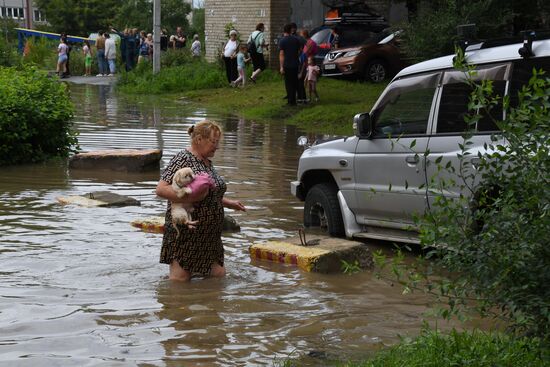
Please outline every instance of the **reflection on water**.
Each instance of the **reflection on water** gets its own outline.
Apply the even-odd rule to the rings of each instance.
[[[183,100],[154,97],[122,98],[108,86],[71,85],[71,93],[77,108],[76,125],[82,150],[113,148],[161,148],[164,152],[162,166],[190,140],[186,132],[190,125],[207,117],[221,122],[225,136],[213,162],[228,183],[228,196],[241,199],[250,210],[246,213],[233,213],[242,226],[242,232],[224,236],[228,276],[224,279],[195,280],[185,285],[166,281],[167,267],[158,263],[162,235],[141,232],[128,224],[134,219],[163,214],[166,203],[153,195],[160,172],[141,174],[69,171],[64,162],[0,168],[0,364],[12,366],[50,365],[63,366],[85,365],[90,366],[132,365],[179,366],[185,361],[194,366],[270,365],[275,357],[303,355],[314,349],[345,357],[364,354],[397,341],[397,334],[417,333],[429,300],[420,296],[406,296],[366,272],[354,276],[309,274],[287,266],[249,260],[247,249],[252,241],[293,236],[301,223],[303,205],[289,194],[289,181],[295,179],[297,159],[302,151],[295,144],[299,131],[283,124],[260,124],[235,118],[219,116],[189,106]],[[143,204],[139,207],[111,208],[86,208],[58,205],[55,197],[85,193],[96,190],[105,190],[138,198]],[[323,362],[313,358],[310,365],[319,365]]]

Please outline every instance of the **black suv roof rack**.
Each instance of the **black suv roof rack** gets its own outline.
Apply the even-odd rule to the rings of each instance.
[[[335,24],[333,25],[340,24],[374,24],[372,23],[381,24],[388,24],[384,17],[365,13],[343,13],[338,17],[325,18],[325,24]]]
[[[514,44],[521,43],[525,41],[526,37],[530,37],[532,41],[550,39],[550,30],[539,30],[537,31],[525,31],[521,32],[521,35],[506,37],[484,40],[464,40],[461,42],[465,42],[467,47],[465,49],[466,51],[470,51]]]

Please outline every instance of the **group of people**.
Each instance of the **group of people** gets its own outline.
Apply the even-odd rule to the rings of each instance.
[[[266,67],[264,56],[264,51],[268,50],[269,46],[266,42],[264,34],[265,28],[263,23],[258,23],[255,31],[251,33],[247,43],[240,43],[237,39],[238,33],[234,30],[229,31],[229,39],[222,48],[222,56],[225,66],[227,79],[231,86],[245,86],[247,78],[245,74],[246,68],[246,63],[252,61],[253,67],[253,73],[247,80],[255,83],[258,76]]]
[[[309,90],[309,101],[315,96],[315,101],[319,101],[319,96],[317,90],[317,80],[320,73],[320,68],[315,63],[314,57],[318,50],[318,47],[314,40],[310,38],[308,29],[303,29],[297,34],[297,27],[295,23],[285,24],[283,31],[283,37],[279,43],[279,56],[280,72],[284,77],[287,101],[288,105],[294,106],[298,103],[307,103],[306,90],[306,85]]]
[[[136,64],[145,61],[152,61],[154,45],[153,39],[153,35],[144,31],[140,31],[136,28],[132,29],[128,28],[121,32],[111,27],[111,33],[102,31],[99,31],[95,42],[95,51],[99,72],[96,76],[114,76],[116,72],[117,49],[115,40],[110,34],[117,34],[120,38],[120,53],[122,61],[127,72],[135,68]],[[57,50],[58,58],[57,66],[56,70],[60,77],[65,77],[69,75],[69,63],[71,48],[67,41],[66,35],[62,33]],[[177,27],[176,34],[168,37],[166,29],[162,31],[160,46],[162,52],[171,49],[177,50],[185,48],[187,43],[187,38],[181,27]],[[82,51],[85,61],[85,76],[91,76],[92,58],[92,48],[89,41],[85,40],[83,43]],[[198,35],[195,33],[191,47],[191,52],[194,57],[200,57],[202,46]]]
[[[304,29],[297,33],[297,27],[295,23],[285,25],[283,38],[279,41],[279,50],[280,72],[284,77],[287,94],[288,104],[306,103],[312,100],[319,101],[319,96],[316,87],[320,69],[315,63],[314,57],[318,49],[317,45],[309,36],[308,30]],[[223,45],[222,56],[225,66],[227,79],[232,87],[245,86],[247,79],[254,84],[259,74],[265,69],[264,51],[269,47],[265,39],[265,27],[263,23],[258,23],[255,31],[250,34],[246,43],[237,41],[238,32],[234,30],[229,31],[229,40]],[[253,71],[250,77],[246,78],[246,63],[252,61]],[[306,95],[306,85],[309,90],[309,100]]]

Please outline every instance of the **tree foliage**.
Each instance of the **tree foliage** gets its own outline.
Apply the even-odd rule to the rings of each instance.
[[[65,85],[49,77],[46,72],[40,71],[34,67],[23,67],[19,69],[0,67],[0,98],[2,102],[0,106],[0,165],[42,161],[50,157],[59,156],[64,157],[76,148],[77,143],[76,136],[72,129],[72,119],[74,107],[70,101]]]
[[[408,56],[416,62],[453,53],[454,47],[454,42],[457,38],[457,26],[463,24],[476,24],[478,30],[477,35],[478,39],[497,38],[516,35],[523,30],[548,27],[550,20],[550,2],[539,0],[528,0],[520,2],[511,0],[476,0],[472,1],[458,0],[408,0],[407,5],[409,9],[409,23],[402,25],[406,32],[402,35],[404,49]]]
[[[91,33],[106,29],[113,21],[120,6],[120,1],[116,0],[90,0],[77,2],[69,0],[35,0],[36,6],[42,10],[49,23],[52,31],[59,33],[64,32],[72,35],[81,36],[87,36]]]
[[[149,0],[91,0],[75,2],[68,0],[36,0],[36,5],[43,11],[52,31],[60,33],[65,32],[72,35],[86,36],[91,33],[100,30],[107,30],[112,26],[118,29],[130,27],[142,30],[151,31],[153,27],[153,2]],[[177,26],[182,26],[185,30],[189,27],[187,16],[191,10],[191,6],[186,2],[179,0],[161,0],[161,26],[173,32]]]
[[[449,307],[443,310],[443,316],[459,314],[473,304],[482,315],[493,314],[506,320],[513,329],[550,338],[550,272],[548,268],[550,260],[550,158],[549,132],[550,128],[550,79],[542,72],[535,72],[529,83],[519,93],[517,106],[511,107],[508,98],[500,99],[492,96],[492,82],[483,80],[479,85],[470,80],[472,91],[469,107],[473,112],[466,121],[472,126],[492,108],[502,103],[506,110],[506,119],[496,122],[501,132],[493,137],[491,144],[485,144],[485,153],[472,151],[472,133],[466,133],[463,144],[459,144],[459,167],[448,164],[440,157],[435,159],[439,173],[430,180],[429,187],[435,198],[433,209],[419,221],[422,245],[427,254],[413,269],[403,266],[402,257],[397,257],[393,264],[393,273],[405,287],[406,291],[419,287],[445,298]],[[459,186],[463,195],[454,199],[443,194],[451,186]],[[458,52],[456,65],[470,75],[473,68],[464,66],[464,55]],[[378,256],[378,264],[384,267],[385,257]],[[443,272],[449,277],[432,277]]]

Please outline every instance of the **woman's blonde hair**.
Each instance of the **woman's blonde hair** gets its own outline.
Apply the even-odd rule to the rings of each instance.
[[[218,134],[221,136],[222,132],[220,126],[215,122],[207,120],[203,120],[195,125],[193,125],[187,130],[190,136],[193,143],[197,143],[199,138],[207,139],[211,138],[212,134]]]

